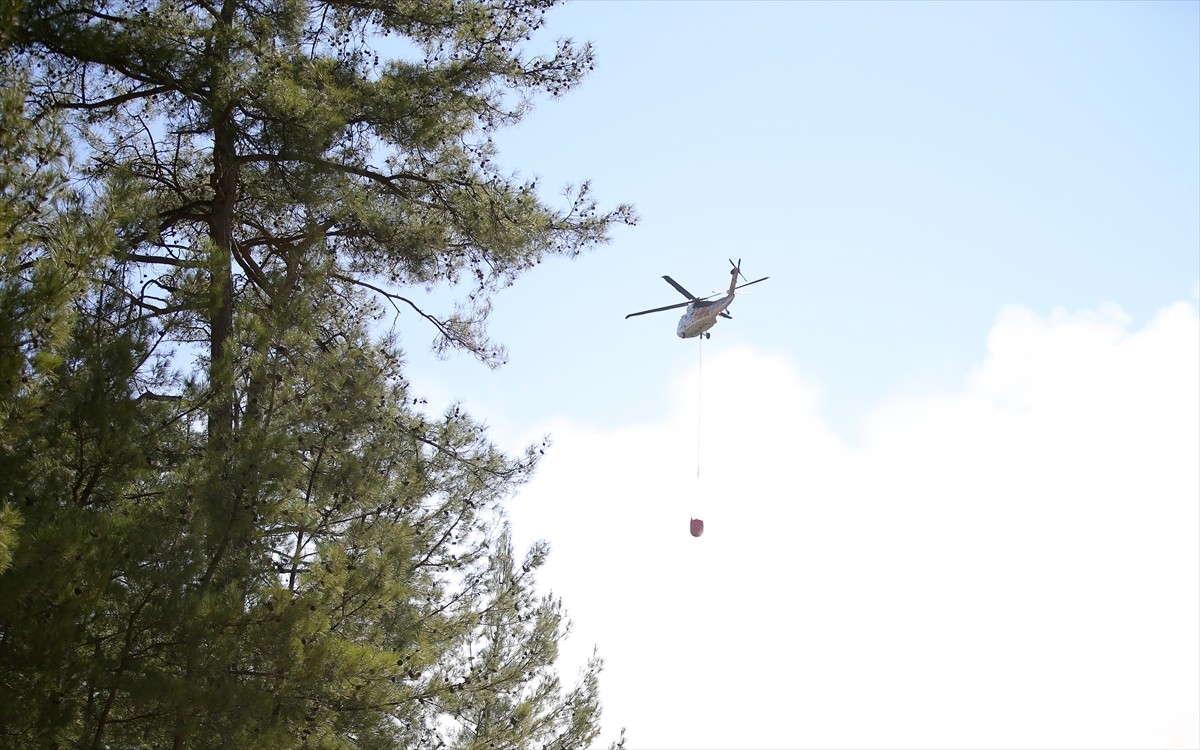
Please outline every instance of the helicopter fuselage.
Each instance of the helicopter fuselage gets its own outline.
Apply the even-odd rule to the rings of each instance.
[[[688,305],[677,326],[677,335],[684,339],[700,336],[713,327],[718,322],[718,317],[733,301],[735,295],[731,293],[719,300],[709,301],[697,300]]]

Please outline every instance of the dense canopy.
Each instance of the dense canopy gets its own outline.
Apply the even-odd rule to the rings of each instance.
[[[491,297],[547,254],[572,255],[606,240],[611,226],[635,220],[629,206],[600,210],[583,181],[559,208],[499,167],[489,132],[518,122],[537,95],[557,96],[578,83],[591,65],[592,49],[563,39],[544,54],[529,53],[549,3],[537,0],[433,1],[163,0],[5,0],[0,7],[0,263],[0,745],[16,747],[458,747],[585,748],[598,737],[598,658],[569,686],[560,685],[554,659],[568,625],[557,599],[535,591],[533,577],[548,549],[513,550],[503,505],[533,470],[540,447],[509,457],[493,447],[480,423],[457,408],[429,416],[405,373],[398,341],[373,324],[393,307],[405,338],[429,332],[438,351],[466,350],[493,367],[505,358],[485,327]],[[451,313],[421,309],[406,290],[437,285],[460,291],[462,300]]]

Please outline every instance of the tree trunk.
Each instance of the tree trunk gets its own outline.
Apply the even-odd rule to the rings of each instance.
[[[210,348],[209,381],[211,400],[208,416],[209,445],[220,456],[228,449],[233,427],[234,413],[234,386],[229,344],[233,329],[233,287],[232,262],[235,242],[233,234],[235,202],[238,183],[235,128],[229,119],[232,115],[227,108],[216,125],[214,140],[212,186],[214,190],[212,218],[210,222],[211,242],[209,263],[210,275]]]
[[[213,127],[213,169],[210,179],[213,195],[210,221],[210,348],[209,381],[211,401],[208,416],[209,445],[222,457],[229,447],[234,421],[234,399],[233,376],[229,345],[233,329],[233,286],[232,265],[235,249],[234,220],[238,186],[237,132],[234,117],[237,94],[234,83],[229,80],[230,55],[225,40],[235,18],[236,0],[225,0],[222,6],[213,54],[214,62],[211,87]]]

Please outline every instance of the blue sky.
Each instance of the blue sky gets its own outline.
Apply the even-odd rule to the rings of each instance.
[[[1019,303],[1043,312],[1114,302],[1144,323],[1162,303],[1194,294],[1200,243],[1200,162],[1196,3],[695,3],[579,2],[552,10],[543,36],[592,40],[597,50],[597,69],[581,87],[558,100],[542,101],[522,125],[500,135],[501,162],[526,175],[539,175],[548,191],[587,177],[603,201],[632,201],[642,217],[638,228],[617,230],[611,245],[572,262],[556,262],[521,280],[495,302],[494,331],[510,348],[511,366],[489,379],[471,362],[430,372],[462,398],[493,387],[501,410],[507,393],[524,387],[578,413],[614,424],[654,407],[646,381],[692,363],[691,351],[672,338],[672,314],[623,321],[625,313],[679,300],[660,277],[668,273],[698,294],[724,287],[727,258],[742,258],[748,274],[773,278],[736,306],[737,322],[717,329],[714,336],[797,353],[806,371],[826,388],[826,414],[848,433],[872,402],[895,389],[952,384],[982,352],[982,336],[1002,304]],[[609,395],[579,388],[582,373],[595,373]],[[415,336],[408,349],[416,355],[426,342]]]
[[[498,136],[500,162],[548,187],[589,179],[602,203],[633,202],[642,221],[614,232],[611,244],[574,260],[548,261],[496,298],[491,332],[510,349],[510,364],[494,372],[463,356],[440,362],[423,352],[432,331],[402,325],[413,383],[436,405],[459,399],[512,448],[550,432],[555,442],[537,478],[512,504],[518,538],[547,537],[555,550],[544,577],[576,619],[575,654],[597,645],[606,659],[606,739],[627,725],[633,747],[944,747],[1196,746],[1200,741],[1200,478],[1200,326],[1200,2],[930,3],[579,2],[552,10],[534,49],[566,36],[595,43],[598,65],[582,86],[560,99],[541,101],[523,124]],[[736,303],[703,346],[675,338],[675,311],[625,320],[625,313],[680,301],[663,273],[701,295],[725,287],[729,258],[741,258],[748,277],[772,277]],[[686,536],[688,515],[703,512],[709,528],[700,540]],[[746,702],[746,683],[770,685],[759,702]],[[891,603],[883,614],[863,602],[863,592]],[[806,724],[791,712],[816,705]],[[814,632],[828,648],[806,651]],[[968,614],[945,602],[971,601]]]

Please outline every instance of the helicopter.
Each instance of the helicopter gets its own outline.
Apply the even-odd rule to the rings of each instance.
[[[678,324],[677,335],[681,338],[686,339],[702,335],[706,338],[711,338],[709,331],[718,321],[718,316],[731,319],[731,315],[726,311],[734,298],[736,290],[769,279],[765,277],[737,285],[738,278],[746,279],[740,270],[741,259],[735,264],[730,258],[730,263],[732,267],[729,288],[725,295],[718,299],[711,299],[715,295],[705,298],[697,298],[669,276],[665,275],[662,278],[690,301],[628,314],[626,318],[683,307],[688,307]]]

